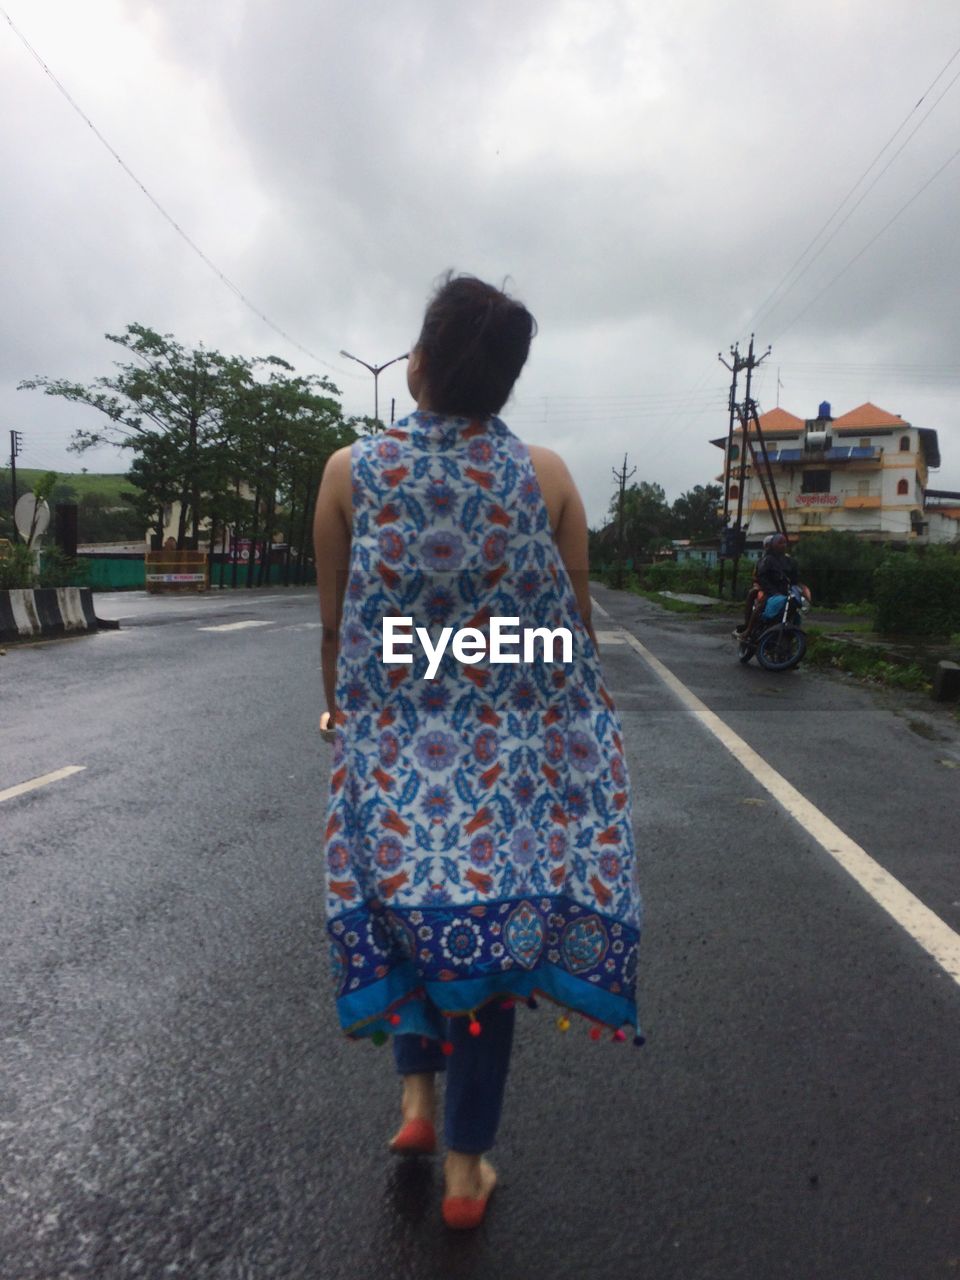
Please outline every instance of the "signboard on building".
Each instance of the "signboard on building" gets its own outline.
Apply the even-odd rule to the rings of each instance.
[[[803,507],[831,507],[840,505],[840,498],[838,494],[819,492],[821,493],[803,493],[796,496],[797,505]]]

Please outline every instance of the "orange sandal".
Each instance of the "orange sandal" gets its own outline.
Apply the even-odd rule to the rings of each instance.
[[[442,1216],[445,1223],[449,1228],[460,1230],[474,1229],[482,1223],[490,1197],[497,1186],[497,1176],[492,1167],[488,1166],[481,1174],[481,1186],[485,1188],[485,1193],[475,1197],[461,1196],[446,1196],[442,1202]]]
[[[445,1223],[449,1228],[462,1230],[475,1228],[480,1225],[484,1218],[489,1196],[473,1198],[469,1197],[446,1197],[442,1203],[442,1215]]]
[[[397,1154],[408,1155],[422,1154],[427,1155],[434,1154],[437,1146],[435,1127],[432,1122],[424,1118],[417,1118],[405,1122],[399,1131],[389,1143],[390,1150]]]

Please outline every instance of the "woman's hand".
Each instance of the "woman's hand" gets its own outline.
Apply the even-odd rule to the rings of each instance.
[[[329,711],[325,711],[320,715],[319,728],[320,734],[324,741],[332,743],[335,739],[335,729],[333,726],[333,719]]]

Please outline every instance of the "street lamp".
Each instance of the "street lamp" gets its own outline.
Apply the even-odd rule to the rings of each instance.
[[[407,358],[410,352],[404,353],[380,365],[371,365],[341,348],[340,355],[361,364],[374,375],[375,413],[375,420],[379,423],[378,400],[378,378],[380,373],[394,363]]]

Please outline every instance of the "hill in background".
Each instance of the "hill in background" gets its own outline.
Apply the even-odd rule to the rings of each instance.
[[[108,505],[120,507],[126,506],[121,496],[122,492],[132,492],[136,489],[127,477],[120,473],[89,473],[58,473],[57,489],[70,488],[75,491],[72,499],[55,492],[55,500],[80,502],[82,498],[94,494],[108,500]],[[18,493],[28,492],[40,477],[45,474],[43,470],[17,467]],[[9,483],[9,469],[4,475]]]
[[[78,539],[80,543],[101,543],[142,541],[145,533],[144,520],[122,496],[126,493],[137,493],[136,488],[125,475],[116,473],[79,473],[58,473],[50,505],[60,502],[75,502],[78,507]],[[0,471],[0,537],[11,537],[13,533],[11,472],[8,468]],[[17,468],[17,496],[32,491],[36,482],[47,472],[30,468]]]

